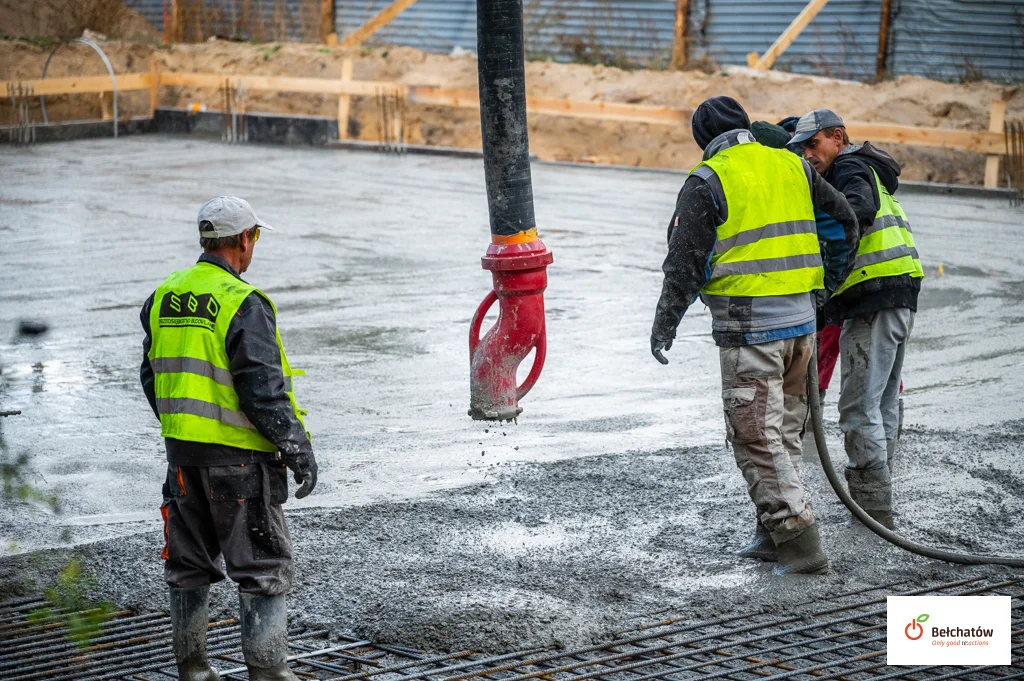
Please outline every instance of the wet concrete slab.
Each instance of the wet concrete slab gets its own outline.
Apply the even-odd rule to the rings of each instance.
[[[155,524],[164,460],[158,425],[138,387],[141,334],[137,312],[144,299],[170,271],[190,266],[199,252],[193,219],[199,205],[214,194],[241,194],[277,229],[261,240],[247,279],[273,296],[292,363],[309,371],[297,388],[322,469],[317,494],[290,507],[357,505],[486,481],[507,464],[720,443],[723,439],[717,352],[710,338],[710,315],[698,303],[684,318],[666,368],[648,355],[649,328],[660,287],[665,231],[681,178],[663,173],[534,165],[538,228],[555,255],[547,296],[549,347],[547,365],[517,424],[479,424],[468,419],[468,318],[491,284],[478,262],[489,237],[480,160],[262,146],[238,146],[160,136],[92,140],[0,152],[0,331],[5,407],[24,410],[3,424],[12,450],[29,452],[38,485],[61,496],[65,508],[59,518],[17,517],[3,552],[130,533]],[[1000,200],[910,194],[904,200],[928,274],[906,369],[908,424],[928,428],[969,428],[1019,417],[1018,397],[1024,372],[1024,256],[1021,213]],[[45,319],[53,330],[41,340],[12,341],[17,319]],[[834,420],[834,394],[825,411]]]

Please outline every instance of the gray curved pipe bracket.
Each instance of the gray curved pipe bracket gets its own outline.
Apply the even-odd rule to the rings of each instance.
[[[52,59],[59,50],[66,45],[72,42],[79,42],[89,46],[98,54],[107,69],[111,79],[113,95],[113,134],[114,138],[118,138],[118,93],[115,74],[109,59],[99,45],[92,41],[84,38],[76,38],[70,41],[63,42],[56,46],[50,54],[47,59],[43,69],[41,78],[45,80],[48,67]],[[45,103],[45,96],[40,96],[41,108],[43,120],[43,124],[48,124],[48,120]]]

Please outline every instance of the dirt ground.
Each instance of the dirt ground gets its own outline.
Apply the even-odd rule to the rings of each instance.
[[[987,129],[990,101],[1007,97],[1009,118],[1024,117],[1024,90],[987,83],[947,84],[909,76],[875,85],[771,72],[757,73],[736,66],[717,73],[632,70],[590,65],[532,62],[527,64],[527,88],[530,95],[649,104],[691,108],[707,97],[724,94],[736,97],[751,111],[776,112],[779,117],[802,114],[817,107],[832,108],[848,120],[971,130]],[[687,127],[593,121],[533,115],[530,122],[531,149],[541,160],[569,160],[686,170],[699,162],[700,152]],[[311,44],[279,43],[258,45],[218,41],[161,48],[151,44],[109,41],[103,44],[117,73],[147,71],[153,56],[165,70],[281,75],[328,78],[340,77],[343,51]],[[459,88],[477,87],[476,61],[472,55],[450,56],[424,53],[410,48],[384,48],[355,52],[354,78]],[[904,179],[980,185],[984,172],[984,156],[932,148],[886,145],[904,166]],[[405,132],[408,143],[480,148],[479,123],[477,112],[410,104]],[[337,99],[329,96],[268,93],[250,93],[249,111],[337,116]],[[38,78],[50,49],[23,42],[0,42],[0,79]],[[98,95],[47,97],[49,120],[75,120],[100,117]],[[70,46],[55,57],[49,73],[54,76],[104,73],[98,58],[85,46]],[[375,103],[369,98],[354,98],[350,131],[356,139],[375,140],[377,135]],[[183,107],[199,102],[212,110],[219,108],[218,92],[175,87],[163,89],[161,105]],[[120,110],[129,116],[146,115],[149,107],[149,93],[125,93]],[[0,103],[0,123],[9,120],[11,112]]]
[[[320,465],[320,483],[312,496],[286,504],[297,551],[293,616],[373,639],[432,650],[521,648],[538,643],[585,641],[627,626],[695,613],[773,609],[869,585],[1007,572],[996,567],[962,568],[915,557],[851,527],[813,455],[804,457],[804,475],[833,569],[827,577],[777,580],[766,567],[733,556],[753,532],[753,508],[724,438],[718,353],[710,338],[710,313],[699,303],[686,312],[666,367],[654,362],[647,343],[660,284],[665,232],[682,174],[536,163],[533,178],[542,238],[555,255],[546,296],[548,361],[517,425],[473,422],[466,416],[469,316],[491,284],[478,262],[487,240],[486,198],[479,160],[311,148],[228,144],[177,136],[147,135],[0,150],[0,397],[5,408],[24,412],[0,424],[13,454],[28,453],[31,483],[62,501],[59,514],[32,505],[0,503],[0,597],[44,585],[72,555],[99,579],[96,595],[141,610],[165,608],[159,508],[166,463],[158,425],[139,388],[140,305],[167,273],[196,261],[193,214],[209,194],[243,194],[277,230],[263,238],[246,278],[273,297],[290,359],[309,373],[296,386]],[[899,531],[925,544],[981,553],[1019,554],[1024,543],[1024,476],[1020,388],[1024,380],[1024,242],[1019,210],[999,199],[900,192],[927,272],[904,369],[907,431],[893,475]],[[835,378],[824,408],[832,457],[842,466]],[[44,319],[52,328],[42,339],[13,339],[18,319]],[[227,582],[215,587],[217,611],[234,612],[237,598]]]

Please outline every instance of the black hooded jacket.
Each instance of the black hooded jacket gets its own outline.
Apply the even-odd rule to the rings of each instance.
[[[880,206],[880,200],[872,169],[876,172],[882,184],[890,194],[895,194],[901,169],[897,161],[889,154],[866,142],[862,145],[850,145],[840,152],[822,177],[844,195],[857,216],[861,234],[872,224]],[[853,286],[830,300],[825,312],[826,319],[831,323],[859,316],[866,316],[883,309],[906,307],[916,312],[921,280],[905,274],[895,276],[875,278]]]

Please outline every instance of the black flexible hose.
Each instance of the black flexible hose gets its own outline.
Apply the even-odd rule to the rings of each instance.
[[[854,516],[873,532],[889,542],[905,550],[923,556],[951,563],[971,565],[1000,565],[1024,569],[1024,558],[1017,557],[983,556],[957,553],[925,546],[901,537],[873,519],[854,501],[839,479],[833,467],[826,444],[818,386],[817,351],[812,354],[807,376],[808,397],[813,431],[817,449],[825,475],[838,497]]]

